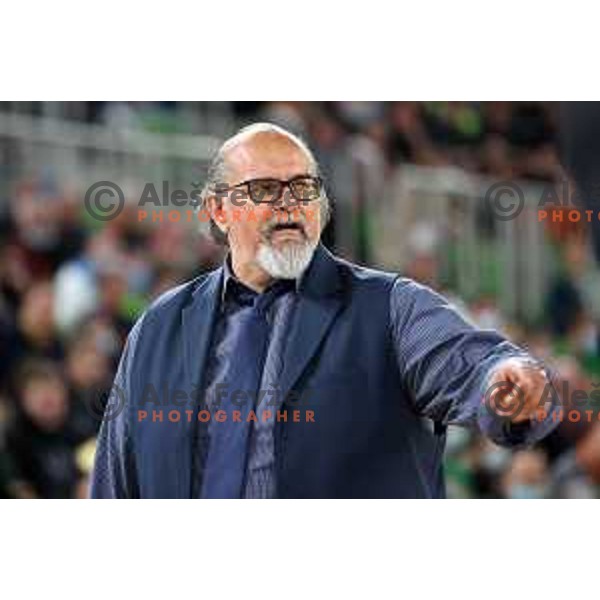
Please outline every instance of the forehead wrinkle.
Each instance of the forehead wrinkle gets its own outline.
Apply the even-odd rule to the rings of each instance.
[[[241,140],[226,151],[225,158],[227,169],[231,175],[236,175],[235,179],[243,180],[252,178],[269,177],[285,179],[311,172],[310,161],[301,147],[297,146],[293,141],[279,134],[267,134],[263,133]],[[264,142],[259,138],[265,138]]]

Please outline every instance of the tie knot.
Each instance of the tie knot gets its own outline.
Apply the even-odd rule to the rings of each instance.
[[[280,297],[292,289],[294,284],[293,280],[278,280],[270,286],[265,292],[256,296],[254,303],[254,308],[261,313],[265,314],[273,303]]]

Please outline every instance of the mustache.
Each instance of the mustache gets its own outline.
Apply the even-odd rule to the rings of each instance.
[[[289,212],[287,218],[279,216],[266,221],[261,230],[262,235],[268,239],[270,239],[275,232],[284,229],[294,229],[298,231],[303,235],[304,239],[308,239],[306,228],[306,220],[304,217],[292,216]]]

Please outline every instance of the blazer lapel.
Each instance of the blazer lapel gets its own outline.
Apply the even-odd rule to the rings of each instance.
[[[195,393],[200,392],[206,369],[206,361],[211,343],[213,329],[219,305],[220,293],[224,269],[220,268],[208,274],[198,285],[193,293],[190,304],[182,311],[181,322],[182,326],[181,337],[185,382],[178,382],[190,387]],[[197,454],[196,445],[200,428],[204,425],[194,420],[188,421],[182,420],[176,433],[190,442],[183,446],[182,453],[176,456],[179,464],[176,470],[180,473],[176,478],[178,489],[178,497],[193,497],[194,491]]]
[[[280,392],[284,400],[316,353],[343,305],[343,284],[335,260],[323,246],[319,244],[312,262],[299,287],[299,299],[288,340],[285,347],[283,369],[280,381]]]
[[[221,268],[209,274],[193,293],[193,302],[182,311],[182,335],[186,380],[191,383],[192,387],[198,388],[202,383],[208,351],[210,346],[215,319],[219,305],[220,292],[222,287],[223,269]]]

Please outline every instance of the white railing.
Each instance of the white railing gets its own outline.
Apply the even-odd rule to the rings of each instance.
[[[0,113],[0,140],[4,153],[8,155],[8,166],[3,166],[2,179],[4,184],[22,177],[42,177],[47,174],[68,189],[82,191],[97,181],[113,181],[124,187],[150,182],[158,184],[165,179],[174,185],[189,188],[192,180],[202,178],[207,163],[220,144],[220,138],[207,135],[160,134],[131,129],[120,130],[105,126],[45,117],[34,117],[17,113]]]
[[[538,222],[537,207],[543,185],[530,182],[515,182],[523,192],[524,208],[517,217],[511,220],[499,220],[486,199],[486,193],[496,181],[455,168],[436,168],[405,165],[398,169],[389,182],[385,199],[377,216],[377,241],[374,245],[377,263],[389,268],[402,271],[414,253],[410,236],[421,223],[427,223],[435,232],[438,242],[432,246],[439,262],[444,280],[452,285],[460,295],[468,299],[474,299],[495,291],[498,295],[501,308],[508,315],[534,321],[543,315],[543,305],[551,273],[551,251],[542,223]]]

